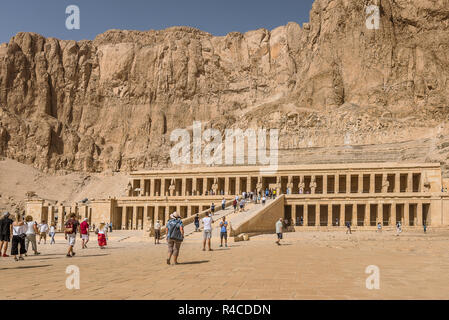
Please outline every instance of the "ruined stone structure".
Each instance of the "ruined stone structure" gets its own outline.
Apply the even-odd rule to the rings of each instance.
[[[284,195],[281,216],[297,227],[320,227],[343,226],[346,221],[357,227],[375,227],[379,221],[385,226],[394,226],[397,220],[407,227],[420,227],[425,223],[430,226],[449,226],[449,193],[443,191],[447,181],[443,181],[440,164],[426,163],[369,163],[367,164],[345,164],[290,166],[280,166],[276,173],[265,171],[259,167],[228,167],[196,168],[180,170],[146,171],[133,172],[126,188],[127,196],[105,200],[93,200],[87,205],[71,208],[70,212],[75,212],[82,218],[87,217],[93,223],[97,224],[102,221],[112,222],[115,229],[126,229],[141,230],[154,221],[161,220],[164,224],[168,219],[170,214],[177,210],[186,222],[191,222],[194,215],[208,210],[212,202],[219,208],[223,197],[230,203],[236,195],[257,190],[276,189],[279,195]],[[54,207],[45,205],[43,200],[29,200],[27,204],[27,212],[37,218],[54,219]],[[57,212],[68,212],[61,206]]]

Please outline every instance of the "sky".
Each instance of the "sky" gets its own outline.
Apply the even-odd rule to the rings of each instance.
[[[234,31],[244,32],[261,28],[271,30],[292,21],[302,24],[309,21],[309,13],[314,0],[162,0],[2,0],[0,8],[0,43],[8,42],[11,37],[21,31],[38,33],[46,37],[52,37],[69,40],[94,39],[96,35],[111,29],[144,30],[158,30],[173,26],[191,26],[218,36],[222,36]],[[80,13],[80,24],[79,29],[70,30],[66,28],[66,19],[71,14],[66,14],[66,8],[70,5],[78,6]]]

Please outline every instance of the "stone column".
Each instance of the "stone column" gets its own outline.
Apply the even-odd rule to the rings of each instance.
[[[192,206],[188,206],[187,209],[187,217],[191,217],[192,213]]]
[[[417,205],[417,226],[419,227],[423,226],[423,204],[420,202],[418,202]]]
[[[325,174],[323,176],[323,194],[327,194],[328,184],[328,176],[329,175]]]
[[[209,191],[207,187],[207,177],[205,178],[203,178],[203,191],[202,189],[203,195],[205,195],[206,191]]]
[[[331,203],[329,203],[327,204],[328,220],[328,227],[332,227],[333,223],[332,218],[332,210],[333,208]]]
[[[133,210],[132,223],[132,230],[136,230],[137,228],[137,212],[138,208],[137,206],[133,206]]]
[[[236,195],[240,195],[240,177],[236,177],[235,180],[236,181],[235,186],[235,191]]]
[[[409,202],[405,202],[407,203],[404,203],[404,226],[408,226],[410,225],[409,216],[410,218],[409,213],[409,204],[410,206]]]
[[[54,206],[50,206],[52,205],[48,206],[48,222],[47,220],[48,225],[52,225],[50,224],[54,222]]]
[[[391,226],[395,226],[397,221],[396,216],[396,214],[397,206],[395,202],[393,202],[390,207],[390,220]]]
[[[335,174],[335,192],[337,195],[340,191],[340,176],[337,172],[337,174]]]
[[[225,195],[230,195],[230,188],[229,184],[230,180],[230,177],[225,177],[225,185],[224,189],[225,187],[224,193],[225,191]]]
[[[182,178],[181,194],[181,196],[186,196],[186,192],[187,180],[186,178]]]
[[[142,228],[145,232],[147,227],[148,221],[148,207],[149,206],[145,205],[143,211],[143,212]]]
[[[339,206],[340,214],[339,221],[339,225],[341,226],[345,226],[345,204],[343,203],[342,202]]]
[[[321,211],[320,208],[320,204],[318,203],[316,204],[315,205],[315,216],[316,214],[315,221],[315,226],[318,226],[319,227],[321,223],[320,222],[320,215]]]
[[[373,173],[371,174],[370,175],[370,185],[369,192],[371,193],[375,193],[375,174]]]
[[[251,190],[251,178],[249,175],[247,178],[247,184],[246,189],[247,193],[251,193],[249,192],[253,191],[255,190]]]
[[[358,176],[358,193],[363,193],[363,173],[359,173]]]
[[[140,179],[140,196],[145,196],[145,191],[146,193],[145,186],[145,181],[144,179]]]
[[[60,231],[62,231],[64,230],[65,220],[64,212],[65,212],[64,206],[58,206],[58,222],[60,229]]]
[[[192,179],[192,195],[196,196],[198,191],[200,190],[197,190],[197,179],[198,178],[194,177]]]
[[[170,207],[168,206],[165,207],[164,218],[164,225],[166,225],[166,224],[170,218]]]
[[[366,203],[365,205],[365,209],[364,224],[365,227],[370,226],[371,207],[370,203]]]
[[[358,225],[357,216],[357,203],[353,203],[352,208],[352,221],[351,225],[355,227],[356,226]]]
[[[407,192],[413,192],[413,175],[410,171],[407,176]]]
[[[127,211],[128,211],[126,206],[122,207],[122,230],[126,230],[127,228]]]
[[[297,215],[296,208],[296,204],[292,204],[292,220],[294,221],[294,225],[296,225],[296,219]]]
[[[161,191],[160,196],[161,196],[165,197],[166,196],[165,189],[165,178],[161,178]]]
[[[346,194],[351,193],[351,176],[348,172],[346,175],[346,193],[348,193]]]
[[[378,206],[378,216],[376,224],[377,224],[380,220],[382,227],[384,223],[383,220],[383,203],[379,203]]]
[[[304,205],[304,211],[303,209],[304,213],[303,222],[304,226],[308,226],[308,205],[306,202]]]
[[[151,179],[150,182],[150,186],[149,195],[151,196],[155,196],[155,179]]]
[[[395,176],[395,183],[394,192],[399,193],[400,193],[400,173],[396,173]]]

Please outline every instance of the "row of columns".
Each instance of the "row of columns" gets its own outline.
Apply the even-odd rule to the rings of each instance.
[[[223,191],[225,196],[231,193],[230,182],[231,178],[235,180],[235,194],[239,194],[243,191],[254,191],[262,189],[261,183],[264,178],[275,178],[277,187],[278,194],[282,194],[281,182],[283,178],[287,178],[287,186],[292,193],[293,181],[296,177],[299,181],[298,189],[305,189],[305,177],[309,177],[310,181],[307,187],[311,194],[316,193],[316,178],[322,178],[322,194],[328,193],[328,177],[334,177],[334,193],[341,193],[340,177],[345,176],[346,193],[352,193],[351,182],[351,177],[358,175],[357,193],[363,193],[364,177],[369,175],[369,193],[376,193],[376,175],[381,175],[374,173],[367,174],[361,173],[346,173],[342,174],[306,175],[293,176],[293,175],[286,176],[264,177],[260,176],[256,177],[252,176],[241,177],[243,176],[213,177],[171,178],[155,178],[149,179],[149,185],[150,191],[146,189],[148,179],[140,179],[140,196],[148,196],[165,195],[171,195],[170,191],[166,191],[166,180],[175,180],[174,188],[176,188],[176,180],[182,179],[181,190],[177,190],[173,195],[187,196],[187,179],[192,179],[192,190],[203,195],[209,190],[208,179],[214,179],[214,184],[219,179],[224,179],[224,191],[219,189],[218,195]],[[401,174],[407,174],[406,192],[413,192],[413,172],[407,173],[395,173],[394,182],[394,188],[392,192],[399,193],[401,190]],[[389,182],[387,177],[392,174],[383,173],[381,180],[381,192],[387,192]],[[160,181],[160,192],[155,191],[155,180]],[[420,190],[424,190],[424,179],[420,176]],[[257,187],[252,186],[252,182],[253,178],[257,178]],[[241,179],[246,177],[246,186],[241,186]],[[202,190],[197,190],[199,185],[200,179],[202,182]]]
[[[339,225],[342,226],[346,223],[345,216],[346,211],[344,206],[352,205],[351,226],[357,226],[358,222],[358,212],[357,205],[365,205],[365,207],[363,226],[370,226],[371,209],[371,205],[376,204],[377,208],[376,225],[378,221],[383,224],[384,211],[383,210],[383,204],[391,205],[389,223],[394,226],[397,222],[396,215],[397,205],[403,205],[404,210],[403,213],[403,219],[401,223],[406,226],[410,225],[409,216],[410,218],[410,205],[416,205],[417,209],[414,225],[418,226],[422,226],[423,222],[423,206],[427,203],[385,203],[379,202],[377,203],[314,203],[292,204],[291,207],[292,208],[291,215],[292,220],[296,222],[298,216],[296,210],[296,206],[303,206],[303,225],[308,227],[309,210],[309,206],[315,206],[315,226],[319,226],[321,223],[321,205],[327,206],[327,226],[333,226],[333,205],[339,206]]]

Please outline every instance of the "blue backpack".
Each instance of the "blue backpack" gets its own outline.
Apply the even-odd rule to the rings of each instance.
[[[183,237],[184,238],[180,229],[181,225],[182,227],[182,222],[179,220],[170,220],[168,223],[168,231],[167,238],[179,241],[183,241]]]

